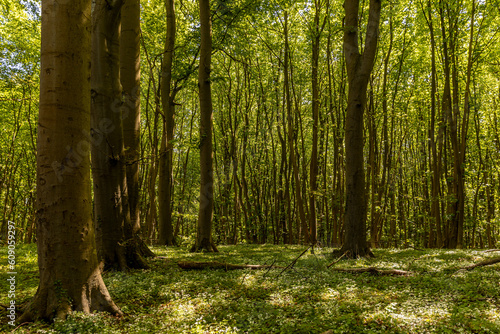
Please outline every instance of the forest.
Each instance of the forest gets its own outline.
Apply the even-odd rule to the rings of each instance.
[[[496,0],[343,0],[0,0],[0,244],[1,264],[0,332],[30,333],[494,333],[500,331],[500,128],[500,2]]]

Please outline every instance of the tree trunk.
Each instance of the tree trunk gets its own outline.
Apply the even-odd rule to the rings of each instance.
[[[122,86],[123,106],[123,130],[126,159],[127,163],[126,168],[127,187],[130,212],[130,218],[134,235],[140,231],[139,184],[140,135],[140,4],[139,0],[125,1],[121,13],[120,66],[120,81]]]
[[[139,162],[141,157],[140,112],[140,0],[125,1],[121,11],[120,59],[120,81],[122,86],[123,106],[122,115],[126,165],[126,175],[128,198],[128,203],[130,214],[131,234],[126,237],[130,240],[128,246],[130,252],[138,251],[142,256],[151,257],[155,254],[149,249],[144,241],[140,238],[139,233],[141,228],[140,215],[140,205]]]
[[[320,14],[322,6],[322,0],[315,0],[315,9],[313,26],[312,57],[312,64],[311,68],[312,76],[312,109],[313,121],[312,146],[310,168],[310,192],[309,196],[310,210],[309,217],[310,241],[313,246],[312,251],[317,243],[317,229],[316,206],[316,194],[318,190],[318,174],[319,170],[318,163],[318,136],[319,114],[319,106],[320,102],[319,91],[318,73],[320,46],[320,40],[322,32],[326,22],[326,17],[324,20],[322,26],[320,26]]]
[[[287,115],[287,123],[288,131],[287,135],[290,164],[292,169],[295,192],[296,204],[298,209],[298,213],[304,237],[304,241],[307,245],[310,240],[304,208],[302,193],[300,185],[301,185],[299,174],[299,169],[294,146],[294,128],[292,112],[292,105],[289,78],[290,80],[290,72],[289,68],[290,60],[288,34],[288,15],[285,10],[285,25],[284,29],[285,39],[284,75],[284,82],[285,96]]]
[[[200,18],[200,33],[201,37],[200,48],[200,57],[198,83],[199,87],[200,123],[200,172],[201,176],[199,212],[196,241],[191,250],[194,251],[218,251],[212,240],[213,198],[213,160],[212,137],[212,111],[211,80],[210,75],[211,67],[212,35],[210,11],[210,4],[209,0],[199,0]]]
[[[95,231],[91,216],[91,195],[89,150],[91,145],[86,132],[90,127],[90,28],[91,2],[83,0],[64,2],[44,0],[42,4],[42,32],[40,86],[40,104],[38,125],[37,180],[37,235],[40,282],[35,297],[27,306],[19,322],[41,319],[64,318],[73,310],[89,313],[93,311],[106,311],[116,315],[122,314],[113,302],[101,277],[95,246]]]
[[[372,256],[366,240],[366,206],[363,149],[364,142],[363,137],[363,115],[367,100],[366,92],[376,53],[378,38],[378,29],[380,17],[381,5],[381,0],[370,0],[370,7],[365,42],[364,53],[360,53],[358,45],[358,34],[359,24],[358,20],[359,10],[359,0],[346,0],[345,5],[344,49],[349,83],[345,128],[346,166],[346,202],[344,243],[341,252],[349,251],[351,257],[366,256]]]
[[[146,264],[140,254],[138,244],[131,225],[126,176],[126,162],[124,146],[122,118],[131,116],[123,113],[119,55],[120,27],[121,8],[124,1],[108,2],[104,0],[97,0],[93,13],[91,96],[92,120],[91,126],[92,154],[92,166],[95,216],[97,229],[97,243],[99,252],[105,268],[125,270],[129,267],[138,268],[145,268]]]
[[[161,96],[164,115],[163,122],[163,131],[159,161],[159,194],[158,198],[159,204],[159,244],[169,246],[175,245],[172,217],[173,168],[173,145],[175,122],[174,118],[175,112],[175,107],[174,100],[176,92],[171,90],[172,74],[172,69],[176,31],[176,24],[174,4],[174,0],[165,0],[167,19],[166,36],[162,69]]]
[[[431,53],[431,110],[429,132],[429,150],[431,154],[430,165],[431,163],[431,210],[430,215],[433,220],[429,228],[429,247],[441,247],[442,242],[441,225],[440,200],[440,192],[441,166],[440,155],[438,155],[437,145],[435,133],[436,115],[436,96],[437,90],[436,75],[437,77],[435,56],[436,50],[434,32],[432,17],[431,3],[429,0],[427,4],[428,11],[428,15],[426,18],[430,33]]]

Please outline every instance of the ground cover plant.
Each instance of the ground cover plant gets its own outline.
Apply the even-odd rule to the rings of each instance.
[[[304,250],[303,246],[239,245],[219,247],[220,253],[191,253],[185,248],[152,248],[159,257],[149,261],[151,269],[104,273],[104,280],[113,298],[125,314],[121,319],[103,313],[90,315],[74,312],[65,320],[51,324],[36,322],[17,327],[14,333],[322,333],[330,330],[334,333],[498,333],[500,329],[500,272],[498,264],[467,271],[457,269],[499,255],[476,250],[444,250],[384,249],[374,251],[376,259],[342,260],[327,268],[335,259],[331,257],[332,248],[317,249],[314,255],[308,252],[298,259],[294,267],[281,273],[284,269],[244,270],[184,270],[178,267],[178,261],[215,261],[236,264],[272,264],[284,267],[294,261]],[[38,283],[35,245],[19,245],[17,251],[17,303],[23,303],[34,295]],[[367,273],[357,274],[333,271],[332,268],[364,268],[373,266],[382,269],[398,269],[413,272],[411,276],[384,276]],[[1,332],[13,331],[7,324],[5,308],[1,308]],[[6,281],[6,264],[2,261],[2,282]],[[8,303],[6,294],[2,293],[0,303],[4,305]],[[1,247],[2,260],[6,258],[7,248]]]

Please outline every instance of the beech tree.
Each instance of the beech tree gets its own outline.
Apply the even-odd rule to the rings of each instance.
[[[139,257],[133,253],[137,252],[144,257],[151,257],[156,256],[139,236],[141,228],[140,211],[140,172],[141,148],[141,112],[140,83],[141,79],[140,62],[140,0],[126,1],[122,7],[121,12],[120,45],[119,53],[120,71],[120,81],[122,88],[122,106],[123,138],[125,150],[126,178],[128,203],[130,214],[129,254],[129,258]]]
[[[212,240],[212,226],[214,199],[213,151],[212,134],[212,117],[211,74],[212,35],[212,27],[210,13],[210,0],[199,0],[200,20],[200,54],[198,78],[200,114],[200,171],[201,177],[198,220],[196,241],[191,250],[196,251],[206,250],[218,252]]]
[[[172,218],[173,166],[173,145],[175,122],[175,105],[174,101],[177,90],[171,89],[172,79],[172,68],[174,52],[176,29],[174,0],[165,0],[165,4],[167,16],[166,35],[164,52],[164,56],[162,64],[161,95],[163,110],[163,130],[159,162],[159,228],[159,244],[164,245],[171,246],[175,244],[174,233]]]
[[[91,0],[62,1],[44,0],[42,4],[42,28],[40,86],[40,104],[38,124],[37,155],[37,230],[38,258],[40,281],[35,297],[27,306],[18,322],[40,319],[64,318],[73,310],[89,313],[93,311],[106,311],[116,315],[122,313],[112,300],[102,279],[97,258],[94,227],[91,216],[90,143],[86,134],[90,126],[90,30]]]
[[[350,257],[365,256],[371,256],[366,237],[366,206],[364,160],[363,116],[367,100],[366,92],[374,62],[377,48],[381,4],[381,0],[370,0],[370,5],[368,21],[366,29],[365,43],[363,52],[360,51],[358,43],[359,35],[359,0],[346,0],[345,4],[344,39],[344,48],[349,86],[345,125],[346,164],[345,168],[346,178],[346,202],[344,243],[340,252],[348,251]]]
[[[97,0],[93,11],[92,58],[92,96],[91,100],[92,114],[91,134],[93,143],[92,148],[92,170],[94,186],[94,206],[97,231],[97,242],[99,251],[105,267],[125,270],[130,267],[135,268],[143,268],[147,266],[142,257],[134,229],[131,223],[127,184],[126,169],[127,160],[125,154],[125,150],[123,134],[123,118],[130,115],[123,114],[122,89],[120,82],[120,29],[122,1],[118,0],[110,2],[103,0]]]
[[[201,67],[204,78],[200,85],[192,74],[199,71],[200,27],[199,1],[142,1],[140,8],[140,40],[137,0],[124,2],[120,12],[114,8],[122,1],[107,1],[108,9],[117,13],[116,17],[101,14],[102,1],[94,2],[96,16],[104,17],[100,37],[108,50],[92,63],[96,84],[92,103],[107,108],[106,114],[92,126],[92,142],[107,142],[95,152],[94,172],[104,171],[108,164],[127,179],[110,174],[96,175],[94,191],[99,192],[116,181],[105,197],[96,193],[95,216],[100,228],[111,221],[105,214],[121,219],[104,239],[116,253],[115,242],[127,249],[131,235],[141,229],[148,241],[168,244],[173,237],[193,245],[199,218],[214,225],[204,230],[217,243],[306,243],[340,247],[346,236],[370,239],[369,247],[480,247],[497,243],[499,228],[498,164],[500,157],[498,97],[499,17],[495,2],[472,0],[459,2],[419,0],[382,3],[377,51],[373,61],[373,26],[368,1],[359,2],[358,22],[347,22],[356,15],[343,16],[353,2],[321,0],[297,2],[211,1],[213,39],[209,71],[205,41]],[[5,236],[8,220],[15,220],[23,241],[35,240],[35,148],[38,83],[38,8],[34,1],[8,0],[1,3],[0,60],[0,180],[0,235]],[[204,154],[204,189],[201,197],[199,148]],[[213,130],[207,104],[206,91],[210,84],[213,107]],[[357,40],[358,46],[344,48],[343,25],[346,29],[346,47]],[[99,72],[107,66],[119,66],[119,70]],[[359,111],[353,113],[357,94],[360,98]],[[123,120],[123,139],[120,134],[118,117]],[[176,27],[174,48],[172,35],[174,18]],[[213,143],[213,158],[207,145]],[[209,140],[205,129],[213,131]],[[131,227],[127,227],[127,211]]]
[[[140,28],[140,0],[129,0],[124,3],[121,12],[120,47],[119,51],[120,73],[120,82],[122,87],[123,103],[123,109],[122,113],[123,123],[123,132],[126,161],[126,172],[128,199],[130,212],[130,217],[132,228],[134,235],[140,231],[139,182],[140,138]]]

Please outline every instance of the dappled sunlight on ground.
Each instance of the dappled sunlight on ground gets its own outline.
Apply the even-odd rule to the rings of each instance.
[[[38,323],[21,327],[18,333],[267,333],[321,333],[330,329],[337,333],[442,333],[446,331],[469,333],[500,333],[500,272],[497,265],[468,271],[457,271],[458,267],[469,265],[485,258],[485,253],[465,250],[458,251],[376,250],[376,258],[339,261],[333,267],[348,268],[376,267],[382,269],[396,269],[412,271],[415,275],[407,277],[335,272],[325,267],[334,260],[330,255],[332,249],[317,249],[314,255],[308,252],[298,259],[293,268],[281,273],[284,269],[247,270],[182,270],[177,266],[177,261],[216,261],[237,264],[273,264],[285,267],[302,253],[304,246],[241,245],[219,247],[220,253],[191,253],[182,248],[152,247],[161,258],[150,260],[151,270],[133,270],[128,273],[108,272],[103,277],[113,299],[127,315],[123,319],[117,319],[105,314],[87,315],[76,313],[63,322],[52,325]],[[20,295],[34,295],[37,284],[36,247],[27,245],[21,251],[27,254],[19,266],[20,276],[26,278],[21,285]]]

